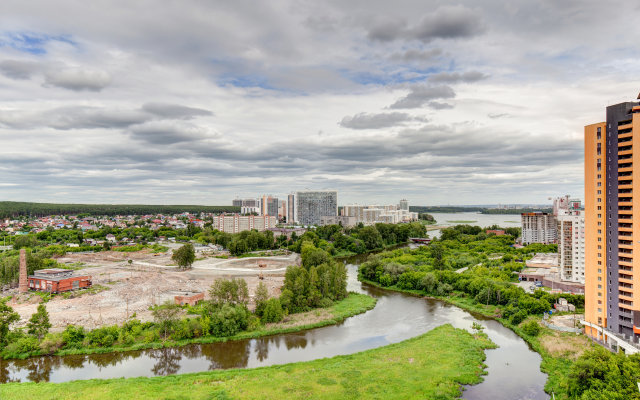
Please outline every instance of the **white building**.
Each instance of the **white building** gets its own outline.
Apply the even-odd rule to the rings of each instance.
[[[409,222],[418,220],[418,213],[408,211],[408,202],[405,200],[401,200],[399,206],[393,205],[347,205],[342,208],[342,215],[344,216],[355,217],[357,223],[362,223],[365,225],[371,225],[377,223],[392,223]]]
[[[556,219],[553,214],[538,212],[533,212],[529,213],[521,213],[522,241],[523,244],[538,243],[549,244],[556,243],[557,239],[557,226]]]
[[[278,219],[274,216],[261,216],[247,215],[245,216],[237,214],[224,214],[224,215],[213,216],[213,222],[212,227],[222,232],[231,233],[237,233],[243,231],[254,229],[258,231],[263,231],[270,228],[275,228]]]
[[[585,223],[584,212],[579,210],[559,210],[559,215],[557,216],[558,232],[558,250],[559,258],[560,278],[565,281],[569,281],[585,284]]]

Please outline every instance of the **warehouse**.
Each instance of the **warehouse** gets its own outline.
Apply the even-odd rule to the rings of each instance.
[[[28,277],[29,290],[44,291],[52,293],[57,293],[85,288],[91,287],[92,283],[91,276],[86,275],[76,276],[73,271],[64,269],[45,269],[41,270],[36,270],[33,275]]]

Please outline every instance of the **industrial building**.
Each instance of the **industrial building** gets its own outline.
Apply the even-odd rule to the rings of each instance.
[[[633,212],[640,209],[640,196],[634,196],[640,189],[634,175],[640,165],[640,153],[633,150],[640,148],[640,102],[634,101],[611,105],[606,108],[606,121],[586,126],[585,131],[585,317],[584,323],[586,334],[613,347],[622,348],[626,351],[637,352],[639,348],[630,344],[639,342],[640,336],[640,258],[634,256],[640,252],[639,236],[635,233],[640,223],[640,213]]]
[[[76,276],[72,270],[61,269],[53,268],[53,269],[34,270],[34,275],[28,276],[28,286],[30,290],[50,292],[51,293],[57,293],[87,288],[92,286],[91,276],[86,275]]]

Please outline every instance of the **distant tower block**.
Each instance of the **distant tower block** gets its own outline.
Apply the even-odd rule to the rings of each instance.
[[[29,291],[27,274],[26,249],[20,249],[19,261],[20,261],[19,289],[19,293],[24,293]]]

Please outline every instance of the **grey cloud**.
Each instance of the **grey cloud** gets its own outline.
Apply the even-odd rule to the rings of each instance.
[[[438,110],[447,109],[451,109],[455,107],[452,104],[439,102],[433,101],[432,101],[427,104],[430,108]]]
[[[199,116],[210,116],[214,114],[211,111],[203,109],[184,106],[175,104],[161,103],[147,103],[142,106],[142,110],[163,118],[174,119],[190,119]]]
[[[411,26],[401,19],[386,20],[381,22],[376,23],[369,29],[368,36],[371,40],[383,41],[406,40],[417,40],[427,43],[437,39],[446,39],[469,38],[483,33],[486,29],[485,25],[479,13],[472,10],[461,5],[455,6],[446,6],[440,7],[433,12],[424,16],[418,24]]]
[[[0,73],[12,79],[20,80],[24,80],[29,79],[35,74],[39,72],[41,68],[39,64],[35,62],[28,61],[12,60],[7,60],[0,62]]]
[[[434,60],[443,54],[442,49],[438,48],[434,49],[426,50],[421,50],[411,49],[406,51],[402,53],[395,53],[391,56],[391,60],[407,62],[428,61]]]
[[[508,117],[510,117],[510,114],[506,113],[491,113],[487,115],[489,116],[488,117],[492,119],[498,119]]]
[[[410,93],[406,96],[399,99],[389,107],[392,109],[405,109],[418,108],[433,100],[455,98],[455,91],[450,87],[446,85],[434,86],[429,86],[417,85],[412,87]]]
[[[45,86],[51,86],[58,87],[74,91],[100,91],[106,87],[111,83],[111,75],[105,71],[82,69],[64,69],[56,71],[49,71],[45,73]]]
[[[134,126],[130,129],[132,138],[137,140],[155,144],[174,144],[182,142],[190,142],[209,138],[213,138],[218,135],[207,132],[204,128],[192,124],[182,123],[175,121],[154,121]]]
[[[453,84],[461,82],[467,83],[471,83],[486,79],[489,77],[488,75],[478,71],[470,71],[462,73],[456,72],[450,73],[446,72],[442,72],[437,74],[431,75],[428,80],[434,83],[446,83]]]
[[[343,127],[353,129],[376,129],[392,127],[399,125],[407,121],[411,120],[411,116],[406,113],[394,112],[392,113],[384,113],[374,114],[360,113],[350,117],[348,116],[344,117],[339,124]]]

